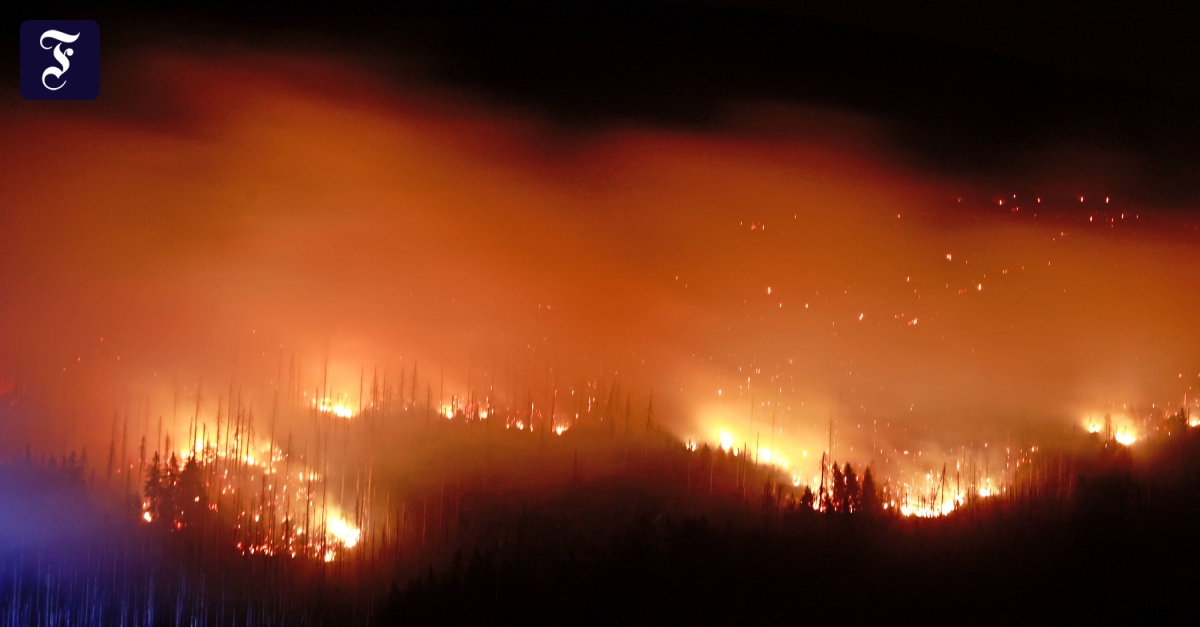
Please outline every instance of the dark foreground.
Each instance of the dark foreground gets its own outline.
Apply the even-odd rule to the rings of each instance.
[[[1193,623],[1200,618],[1196,598],[1200,516],[1200,434],[1189,431],[1134,459],[1125,448],[1102,446],[1074,467],[1070,493],[1030,483],[1004,497],[984,500],[942,519],[905,519],[883,509],[864,507],[854,513],[817,513],[788,497],[708,498],[703,507],[687,506],[699,497],[661,479],[667,471],[634,473],[572,483],[542,498],[506,502],[471,517],[463,505],[460,540],[440,554],[415,555],[403,546],[327,564],[299,559],[248,557],[222,546],[220,526],[205,534],[176,533],[144,525],[92,503],[77,469],[18,466],[5,470],[0,618],[7,625],[124,625],[731,624],[751,621],[872,620],[941,623]],[[57,519],[94,521],[49,532],[28,521]],[[408,571],[392,568],[391,559],[414,564]]]

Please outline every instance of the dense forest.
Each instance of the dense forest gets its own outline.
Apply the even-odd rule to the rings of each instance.
[[[638,438],[582,427],[547,441],[527,432],[494,434],[494,456],[509,447],[524,451],[504,471],[482,469],[412,487],[411,495],[357,541],[337,543],[313,512],[292,510],[273,522],[237,514],[262,509],[216,506],[254,498],[221,493],[216,457],[154,456],[136,463],[138,484],[118,499],[125,478],[74,453],[64,456],[16,455],[2,466],[7,534],[2,555],[0,614],[7,624],[182,625],[623,624],[725,623],[753,619],[914,619],[940,622],[1184,620],[1198,616],[1189,591],[1197,583],[1195,534],[1200,522],[1200,433],[1182,427],[1135,450],[1091,433],[1070,456],[1069,477],[1029,468],[994,498],[973,498],[943,517],[904,516],[894,505],[892,486],[878,482],[872,469],[831,462],[818,489],[794,485],[779,470],[722,448],[693,447],[649,427]],[[425,428],[431,442],[462,447],[476,427],[449,422]],[[530,481],[551,472],[557,481]]]

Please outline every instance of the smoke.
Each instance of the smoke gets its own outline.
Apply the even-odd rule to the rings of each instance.
[[[116,428],[112,412],[132,416],[130,432],[153,434],[160,416],[179,442],[200,385],[205,412],[237,393],[265,416],[276,387],[311,396],[326,388],[357,404],[361,381],[417,370],[417,399],[472,395],[516,402],[615,381],[643,416],[652,400],[660,421],[681,435],[715,443],[721,434],[815,464],[832,431],[839,457],[872,460],[894,447],[943,447],[1054,432],[1116,404],[1174,403],[1197,384],[1200,295],[1190,286],[1199,269],[1194,220],[1090,193],[1080,202],[1066,181],[1032,192],[1015,180],[1010,191],[918,176],[872,152],[885,127],[834,113],[750,108],[780,125],[686,133],[633,125],[567,132],[537,118],[417,83],[391,83],[340,60],[251,56],[194,57],[145,51],[129,55],[101,102],[66,105],[13,101],[2,103],[0,175],[0,394],[40,400],[27,414],[48,443],[103,448]]]
[[[0,555],[32,548],[59,546],[99,527],[98,510],[86,497],[81,482],[67,480],[68,469],[49,471],[36,467],[30,462],[0,467],[0,508]]]

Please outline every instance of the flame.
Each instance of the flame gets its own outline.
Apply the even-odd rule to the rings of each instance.
[[[921,518],[932,518],[946,516],[955,511],[962,502],[961,495],[954,498],[946,500],[938,506],[931,504],[921,504],[915,506],[907,502],[900,506],[900,511],[903,516],[908,517],[913,516]]]
[[[318,405],[315,398],[312,403],[317,407],[319,412],[327,414],[331,414],[337,417],[347,419],[351,418],[355,415],[353,410],[343,403],[332,403],[330,399],[326,399]]]
[[[335,516],[328,521],[328,531],[333,536],[347,548],[353,548],[359,541],[361,534],[360,530],[353,527],[339,516]],[[327,553],[326,561],[331,561]]]
[[[271,485],[272,497],[259,507],[285,509],[290,500],[295,506],[306,501],[312,506],[312,492],[319,489],[311,484],[326,480],[322,474],[303,467],[303,461],[291,460],[293,464],[300,464],[302,469],[289,471],[286,478],[279,465],[288,462],[286,453],[272,443],[253,444],[240,439],[220,446],[212,440],[197,438],[195,448],[184,448],[178,452],[181,460],[195,459],[202,464],[212,464],[220,470],[222,463],[235,462],[256,468],[262,475],[279,475],[283,482],[278,491]],[[361,541],[361,531],[330,510],[328,519],[322,512],[324,506],[315,506],[313,517],[328,520],[324,538],[307,537],[302,526],[280,538],[271,537],[260,542],[251,543],[238,543],[237,549],[245,554],[275,555],[280,554],[333,561],[344,551],[354,548]],[[226,465],[223,470],[215,475],[217,481],[211,488],[221,494],[232,494],[240,490]],[[314,404],[314,408],[338,417],[351,417],[355,414],[345,405]],[[265,509],[250,512],[244,510],[237,516],[251,518],[256,522],[262,522]],[[148,522],[155,519],[149,511],[143,511],[142,518]],[[176,529],[183,529],[181,522],[175,520],[172,526]],[[206,506],[215,513],[218,508],[214,502]],[[201,497],[195,496],[195,502],[199,502]]]
[[[1124,446],[1129,446],[1137,441],[1137,435],[1130,430],[1124,429],[1120,429],[1116,432],[1115,437],[1116,441]]]

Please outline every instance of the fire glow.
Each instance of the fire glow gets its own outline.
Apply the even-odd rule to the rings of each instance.
[[[342,402],[335,402],[327,398],[323,400],[318,404],[315,397],[312,402],[313,406],[322,414],[326,414],[345,419],[349,419],[355,417],[355,411]]]
[[[350,525],[339,515],[335,515],[328,520],[328,530],[331,535],[346,548],[353,548],[358,544],[361,534],[360,530]]]

